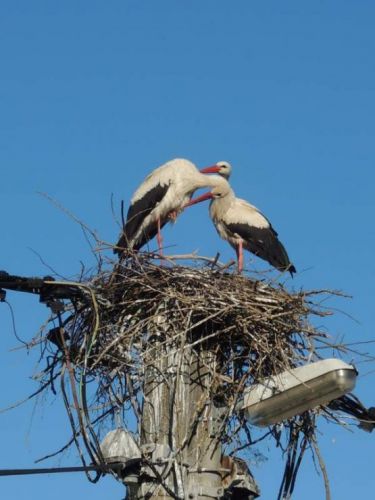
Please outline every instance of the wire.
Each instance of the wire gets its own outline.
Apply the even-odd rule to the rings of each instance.
[[[17,333],[15,321],[15,318],[13,309],[10,303],[6,300],[2,301],[5,303],[6,303],[10,311],[13,328],[13,332],[17,340],[23,344],[27,347],[29,347],[27,343],[20,338]]]
[[[107,472],[118,471],[124,468],[124,464],[118,463],[104,468],[98,465],[81,466],[71,467],[45,468],[23,469],[0,469],[0,476],[8,476],[23,475],[40,474],[63,473],[79,472],[88,471],[99,471]]]

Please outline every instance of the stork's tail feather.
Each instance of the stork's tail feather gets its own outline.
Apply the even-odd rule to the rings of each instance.
[[[287,269],[289,272],[291,276],[292,278],[294,273],[295,274],[297,271],[294,265],[292,264],[291,263]]]
[[[114,245],[113,249],[113,253],[119,256],[119,258],[123,257],[130,249],[129,243],[127,238],[125,234],[122,234],[115,247]]]
[[[293,274],[297,272],[295,267],[290,261],[287,253],[283,244],[279,241],[277,237],[275,237],[272,242],[269,248],[270,252],[269,257],[265,259],[278,270],[283,272],[288,271],[293,278]]]

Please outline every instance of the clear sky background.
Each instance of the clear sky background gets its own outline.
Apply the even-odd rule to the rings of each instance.
[[[370,1],[298,1],[206,0],[40,1],[2,0],[0,7],[0,206],[0,268],[21,275],[45,275],[49,272],[34,251],[66,278],[80,271],[80,260],[90,265],[94,260],[78,226],[37,193],[43,191],[56,198],[109,242],[116,242],[119,228],[111,212],[111,194],[118,210],[121,198],[126,201],[149,170],[174,157],[186,157],[202,167],[223,159],[233,163],[232,185],[237,194],[261,208],[273,223],[299,272],[290,285],[296,289],[329,288],[347,291],[354,299],[330,302],[358,320],[339,314],[320,322],[336,339],[344,335],[348,342],[373,340],[374,281],[375,41],[375,4]],[[68,421],[59,402],[50,397],[0,415],[0,468],[31,467],[34,460],[64,444],[69,435]],[[375,487],[373,456],[375,437],[356,429],[352,433],[322,422],[320,442],[329,473],[334,499],[371,498]],[[92,486],[82,474],[0,478],[0,498],[21,500],[120,499],[124,489],[109,477]],[[21,399],[37,388],[30,376],[35,373],[38,353],[17,350],[8,307],[0,304],[0,354],[1,408]],[[199,206],[185,212],[174,226],[163,233],[173,253],[197,250],[211,256],[220,250],[223,261],[233,257],[233,251],[217,236],[207,216],[207,207]],[[8,292],[8,299],[14,307],[18,335],[29,341],[49,314],[36,298]],[[270,460],[252,468],[266,500],[275,498],[283,471],[279,451],[274,453],[272,442],[260,449]],[[308,457],[301,469],[294,500],[324,498],[323,485]],[[360,375],[356,392],[368,406],[375,405],[373,363],[358,364]],[[74,450],[49,462],[48,466],[79,464]],[[264,266],[247,255],[246,263],[260,269]]]

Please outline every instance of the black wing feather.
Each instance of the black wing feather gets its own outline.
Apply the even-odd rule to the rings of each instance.
[[[145,195],[130,206],[128,210],[126,223],[122,234],[117,244],[117,247],[124,248],[128,248],[132,244],[133,249],[137,250],[145,244],[157,234],[157,224],[153,224],[138,237],[137,241],[133,241],[138,232],[143,220],[149,215],[159,202],[163,199],[169,188],[169,184],[159,184],[144,194]],[[117,248],[113,251],[118,254],[122,253],[121,249]],[[164,226],[167,221],[161,221],[161,227]]]
[[[228,230],[232,233],[241,237],[244,241],[244,247],[248,250],[269,263],[277,269],[281,271],[287,270],[292,274],[296,272],[295,266],[291,264],[287,253],[283,245],[278,239],[276,231],[271,226],[267,228],[258,228],[247,224],[233,223],[227,225]]]

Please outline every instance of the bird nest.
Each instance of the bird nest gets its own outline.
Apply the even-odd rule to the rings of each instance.
[[[41,389],[51,388],[56,392],[58,379],[72,428],[72,439],[58,453],[73,443],[77,445],[83,462],[102,463],[99,443],[104,433],[119,419],[134,432],[139,441],[147,377],[161,372],[161,360],[167,360],[164,369],[181,366],[181,353],[207,360],[206,352],[211,356],[207,368],[210,375],[203,394],[204,403],[211,400],[223,410],[221,424],[215,431],[228,454],[235,454],[267,436],[275,439],[275,443],[283,448],[287,456],[287,465],[280,492],[280,499],[292,491],[302,452],[309,447],[319,453],[315,438],[315,416],[321,412],[334,418],[334,412],[327,407],[307,412],[284,423],[269,428],[260,436],[244,417],[238,404],[246,388],[270,376],[320,358],[321,351],[331,344],[328,334],[314,326],[313,317],[322,317],[332,314],[321,304],[332,292],[324,290],[290,292],[285,285],[271,280],[264,275],[239,275],[214,260],[200,263],[196,260],[188,266],[177,265],[175,261],[155,261],[150,254],[138,254],[110,267],[101,263],[92,275],[73,282],[58,283],[77,291],[71,299],[54,303],[52,319],[53,328],[46,328],[34,342],[44,345],[42,360],[47,363],[40,375]],[[190,433],[200,416],[198,412],[191,417]]]

